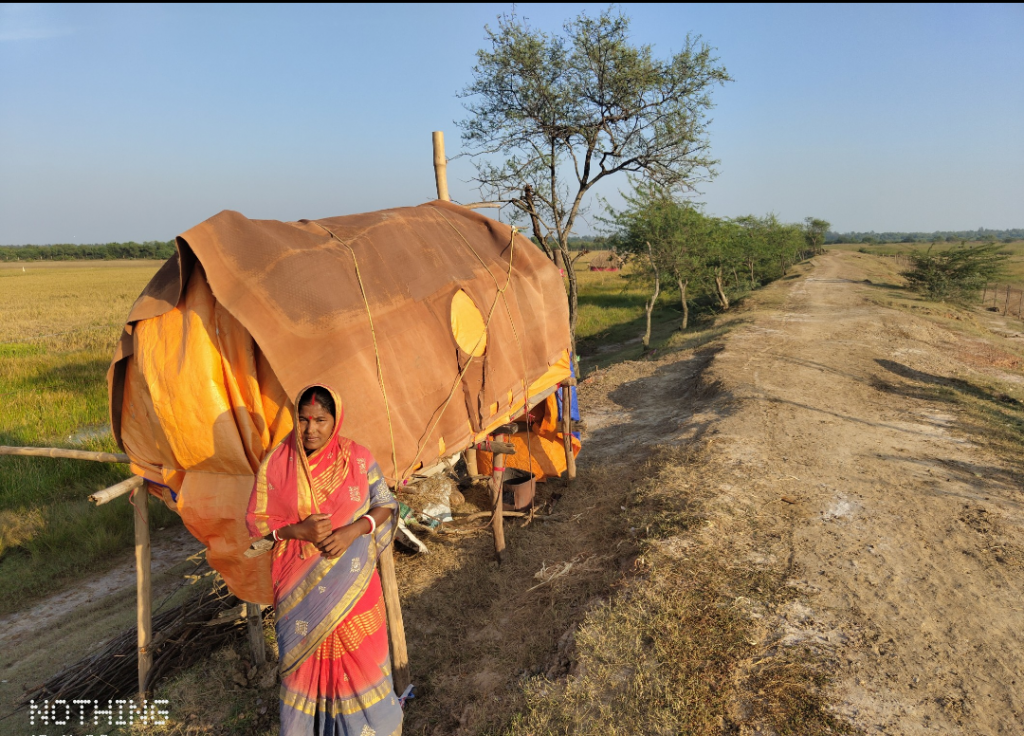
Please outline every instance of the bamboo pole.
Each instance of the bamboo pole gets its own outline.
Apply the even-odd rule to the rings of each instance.
[[[148,489],[143,484],[143,492],[134,494],[134,516],[137,589],[138,670],[139,697],[146,699],[145,684],[154,659],[149,645],[152,640],[151,587],[151,548],[148,505],[149,497]]]
[[[503,496],[504,466],[504,454],[496,453],[493,456],[493,466],[491,484],[492,522],[491,522],[497,562],[501,564],[504,560],[505,548],[502,507]],[[505,434],[498,434],[493,437],[498,442],[504,443],[507,438]]]
[[[95,493],[89,496],[87,499],[97,505],[102,505],[111,501],[120,496],[133,491],[143,484],[144,478],[137,476],[133,476],[115,485]]]
[[[126,464],[131,462],[126,454],[87,451],[58,448],[0,446],[0,455],[17,456],[29,456],[74,459],[113,463],[122,463]]]
[[[437,193],[437,199],[445,201],[450,201],[448,190],[446,171],[447,160],[446,160],[444,144],[444,135],[442,131],[434,131],[432,134],[433,150],[433,161]]]
[[[504,204],[503,202],[476,202],[463,205],[461,205],[469,209],[473,209],[490,208],[500,209]]]
[[[475,448],[468,448],[464,454],[466,462],[467,474],[472,477],[478,475],[477,453]]]
[[[393,545],[389,545],[380,555],[379,568],[388,624],[394,689],[396,693],[402,693],[410,683],[411,679],[410,675],[406,640],[393,554]]]
[[[565,456],[567,469],[566,473],[567,479],[567,484],[575,479],[576,473],[575,457],[572,448],[571,421],[571,387],[568,381],[563,384],[562,393],[562,405],[563,409],[562,426]]]

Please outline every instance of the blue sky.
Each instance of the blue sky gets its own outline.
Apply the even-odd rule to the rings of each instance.
[[[290,219],[323,217],[425,202],[434,197],[429,133],[444,129],[450,156],[462,148],[454,121],[466,116],[455,94],[469,82],[475,52],[485,41],[483,27],[511,4],[409,6],[0,6],[0,244],[167,239],[225,208],[253,218]],[[720,176],[702,188],[707,211],[720,216],[775,212],[786,222],[823,216],[838,230],[920,230],[1022,227],[1024,214],[1024,6],[727,6],[626,4],[635,42],[652,44],[660,57],[679,50],[688,31],[705,37],[736,81],[716,91],[711,138]],[[599,13],[606,5],[516,5],[536,27],[552,31],[580,11]],[[455,200],[474,201],[471,163],[463,157],[449,165],[450,187]],[[621,181],[602,192],[611,198]]]

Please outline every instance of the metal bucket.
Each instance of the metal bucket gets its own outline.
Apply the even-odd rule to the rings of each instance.
[[[534,500],[536,488],[536,480],[534,475],[525,471],[510,468],[505,470],[503,477],[503,509],[507,511],[522,511],[530,508]]]

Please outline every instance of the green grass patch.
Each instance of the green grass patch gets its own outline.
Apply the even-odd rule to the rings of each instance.
[[[642,338],[646,328],[645,305],[651,290],[630,279],[628,268],[622,272],[577,272],[579,294],[578,301],[577,344],[582,376],[619,362],[657,356],[666,349],[690,349],[706,342],[715,328],[716,319],[723,313],[710,295],[702,295],[690,301],[688,329],[681,330],[682,308],[677,291],[662,290],[652,313],[651,350],[644,352]],[[730,291],[729,296],[734,308],[751,292],[744,286]]]

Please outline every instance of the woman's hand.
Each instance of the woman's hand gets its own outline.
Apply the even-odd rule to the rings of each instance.
[[[283,539],[294,539],[311,542],[318,545],[331,535],[331,518],[329,514],[316,513],[308,516],[301,522],[287,526],[279,531],[279,537]]]
[[[342,555],[358,537],[365,533],[369,528],[368,522],[361,518],[352,524],[341,527],[333,532],[317,545],[323,557],[327,559],[333,559]]]

